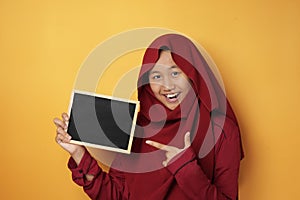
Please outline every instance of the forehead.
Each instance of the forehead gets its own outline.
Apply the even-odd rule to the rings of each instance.
[[[179,71],[177,70],[181,71],[181,69],[176,65],[170,65],[172,66],[164,65],[156,63],[152,69],[151,68],[150,73],[161,73],[170,71],[174,70]]]
[[[157,64],[172,65],[176,65],[173,59],[172,55],[170,51],[161,51],[158,59],[156,62]]]
[[[175,63],[173,59],[170,51],[161,51],[158,59],[153,67],[150,71],[152,72],[158,70],[166,70],[179,69],[179,68],[176,63]]]

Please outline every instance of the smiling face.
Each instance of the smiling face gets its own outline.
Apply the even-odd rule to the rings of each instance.
[[[168,108],[174,110],[182,101],[188,93],[191,87],[189,80],[185,73],[177,66],[173,59],[170,51],[162,51],[158,60],[152,69],[149,74],[149,80],[150,86],[156,98]]]

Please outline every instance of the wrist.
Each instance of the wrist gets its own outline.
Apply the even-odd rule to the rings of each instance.
[[[84,155],[85,151],[85,148],[81,146],[77,146],[79,147],[77,148],[72,152],[70,152],[71,157],[73,158],[77,165],[78,166],[81,160]]]

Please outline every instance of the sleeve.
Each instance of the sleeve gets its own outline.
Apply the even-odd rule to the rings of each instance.
[[[191,199],[223,200],[228,199],[234,200],[238,199],[238,181],[241,152],[239,130],[237,126],[230,126],[230,134],[226,134],[223,130],[215,146],[215,165],[213,181],[208,179],[208,178],[198,163],[196,154],[190,146],[181,156],[171,164],[167,166],[168,170],[172,173],[175,178],[178,185],[185,194]]]
[[[78,166],[71,156],[70,160],[69,158],[68,167],[72,173],[72,179],[77,185],[82,186],[85,192],[90,198],[94,200],[103,199],[117,199],[128,200],[128,192],[125,182],[124,174],[121,172],[115,170],[108,173],[104,172],[99,166],[96,160],[91,156],[87,150],[86,150],[84,155],[81,161]],[[87,174],[95,176],[91,181],[87,180],[85,176]]]

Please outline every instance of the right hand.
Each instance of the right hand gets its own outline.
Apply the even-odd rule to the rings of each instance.
[[[72,144],[70,143],[71,137],[66,131],[67,129],[67,125],[69,118],[69,117],[66,113],[62,113],[62,119],[56,118],[55,117],[53,121],[57,128],[56,131],[57,135],[56,133],[55,141],[64,149],[71,154],[72,157],[78,157],[78,156],[81,157],[85,151],[84,147],[80,146],[81,145]],[[75,155],[77,154],[77,156]]]
[[[67,129],[67,124],[69,120],[69,116],[65,113],[62,113],[62,120],[58,118],[54,118],[54,120],[53,121],[57,128],[56,131],[57,135],[56,133],[55,141],[72,156],[75,162],[79,165],[84,154],[86,150],[84,147],[79,145],[73,144],[70,143],[71,137],[66,131]],[[87,174],[85,175],[87,179],[87,180],[91,181],[94,177],[95,176]]]

